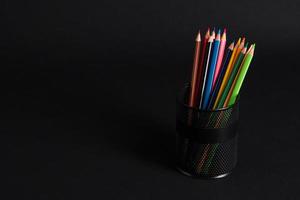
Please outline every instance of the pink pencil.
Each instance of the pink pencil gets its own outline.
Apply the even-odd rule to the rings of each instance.
[[[218,55],[217,62],[214,75],[213,82],[213,89],[215,84],[215,83],[219,74],[223,58],[225,50],[226,44],[226,29],[224,29],[224,32],[223,32],[220,44],[219,54]]]

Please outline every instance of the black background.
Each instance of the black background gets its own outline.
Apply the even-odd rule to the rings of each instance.
[[[93,0],[27,1],[6,0],[0,2],[1,18],[0,43],[1,121],[1,179],[4,183],[3,194],[9,195],[3,199],[285,199],[298,199],[300,194],[298,187],[300,183],[299,140],[299,64],[298,60],[300,4],[298,0],[288,1],[218,1],[214,0],[206,1],[149,1]],[[207,26],[227,27],[229,41],[245,35],[249,41],[257,44],[255,57],[242,90],[240,123],[239,160],[238,166],[230,177],[215,181],[198,180],[183,176],[174,169],[175,119],[175,96],[179,89],[189,78],[193,57],[194,39],[199,27],[204,31]]]

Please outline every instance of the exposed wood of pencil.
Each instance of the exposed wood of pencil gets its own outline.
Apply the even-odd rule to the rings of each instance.
[[[234,48],[234,42],[232,42],[228,48],[228,50],[229,48],[232,52]]]

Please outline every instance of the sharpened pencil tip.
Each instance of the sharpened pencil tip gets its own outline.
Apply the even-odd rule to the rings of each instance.
[[[250,45],[250,49],[249,47],[246,54],[249,54],[253,47],[253,45]]]
[[[247,50],[247,46],[246,48],[245,46],[241,52],[242,54],[246,54]]]
[[[238,48],[241,49],[243,49],[245,45],[245,44],[246,43],[242,42],[240,43]]]
[[[221,38],[220,33],[218,33],[216,37],[216,40],[219,40],[220,42]]]
[[[245,44],[245,42],[246,38],[244,36],[241,43]]]
[[[205,38],[205,39],[209,39],[210,35],[210,29],[209,27],[206,33]]]
[[[220,40],[226,41],[227,38],[226,33],[226,29],[224,29],[224,31],[222,35],[222,39]]]
[[[198,42],[202,41],[201,40],[201,36],[200,29],[197,35],[196,40]]]
[[[211,36],[214,38],[212,39],[215,39],[216,35],[215,37],[215,32],[214,29]]]
[[[236,44],[237,48],[240,46],[241,38],[239,38]]]
[[[230,50],[233,50],[234,48],[234,42],[232,42],[229,47]]]
[[[209,38],[208,42],[213,42],[215,38],[215,35],[213,33]]]
[[[255,45],[254,43],[252,46],[251,44],[250,50],[249,48],[246,54],[249,55],[253,56],[254,55]]]
[[[251,54],[253,57],[254,53],[256,44],[253,44],[253,46],[250,52],[248,53]]]

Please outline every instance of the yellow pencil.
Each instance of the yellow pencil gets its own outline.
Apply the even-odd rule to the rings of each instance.
[[[214,104],[213,109],[217,109],[218,102],[222,94],[224,89],[225,89],[226,84],[231,73],[233,65],[234,65],[234,60],[236,56],[239,45],[240,47],[241,42],[241,38],[240,37],[237,43],[234,48],[232,55],[228,64],[228,66],[225,73],[220,89],[219,89],[217,97]]]

